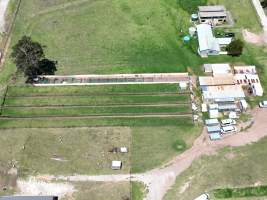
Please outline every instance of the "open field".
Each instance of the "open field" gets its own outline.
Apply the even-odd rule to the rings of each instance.
[[[189,103],[189,95],[186,91],[183,93],[179,90],[177,84],[163,84],[149,85],[127,85],[72,87],[10,87],[7,91],[1,113],[2,119],[0,123],[4,127],[9,124],[13,127],[21,127],[24,121],[26,127],[33,127],[42,119],[46,119],[36,127],[54,127],[53,124],[57,124],[57,127],[64,126],[111,126],[109,125],[126,126],[142,123],[150,125],[151,117],[159,117],[173,122],[180,117],[183,119],[190,118],[191,110]],[[13,121],[9,118],[18,118],[15,122],[16,126],[12,126]],[[182,122],[184,120],[179,120],[174,123]],[[147,118],[143,122],[141,118]],[[70,119],[74,118],[72,123]]]
[[[220,151],[217,155],[205,156],[198,160],[176,180],[176,183],[173,187],[167,194],[164,199],[167,200],[179,199],[184,200],[192,199],[204,192],[208,192],[212,195],[212,199],[215,199],[212,193],[213,189],[226,188],[248,187],[251,186],[266,185],[267,181],[267,164],[266,159],[267,153],[262,149],[265,149],[267,142],[267,138],[265,138],[259,142],[246,146],[235,149],[227,148]],[[255,199],[260,200],[266,199],[266,195],[265,197],[255,197],[241,198],[245,200]],[[237,199],[235,198],[230,198],[229,200]]]
[[[90,199],[99,200],[103,200],[107,199],[112,200],[125,200],[130,199],[131,193],[131,185],[129,182],[125,182],[111,183],[110,182],[104,183],[94,183],[92,182],[80,183],[79,182],[74,184],[74,186],[77,191],[72,194],[72,198],[76,200],[88,200],[88,196]],[[62,199],[63,200],[67,200],[72,199],[67,197]],[[135,200],[143,200],[141,199],[132,199]]]

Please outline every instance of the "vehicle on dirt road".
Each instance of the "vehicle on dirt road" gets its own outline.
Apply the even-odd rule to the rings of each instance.
[[[263,101],[259,103],[259,107],[262,108],[267,108],[267,101]]]

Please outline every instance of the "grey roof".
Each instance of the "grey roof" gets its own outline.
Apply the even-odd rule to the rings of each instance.
[[[199,6],[198,8],[200,12],[219,12],[226,11],[226,10],[225,6],[221,5],[215,5],[213,6]]]
[[[206,18],[221,17],[227,17],[227,13],[225,12],[199,12],[199,17],[202,18],[206,17]]]
[[[214,125],[216,126],[207,126],[207,129],[208,133],[216,132],[220,132],[220,126],[218,125]]]
[[[0,197],[0,200],[58,200],[58,198],[54,196],[2,196],[4,197]]]

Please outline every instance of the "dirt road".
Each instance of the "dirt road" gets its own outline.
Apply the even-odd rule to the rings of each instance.
[[[5,31],[5,14],[8,6],[9,0],[0,0],[0,33]]]
[[[130,180],[135,181],[140,181],[144,183],[148,188],[148,193],[144,200],[161,200],[167,192],[175,182],[176,177],[178,176],[191,165],[193,161],[203,155],[213,154],[219,149],[228,146],[236,147],[246,145],[257,141],[266,136],[267,136],[267,109],[263,109],[255,108],[252,113],[254,119],[254,123],[252,127],[248,130],[225,138],[223,140],[212,142],[208,139],[208,135],[204,129],[203,132],[195,141],[192,147],[183,153],[176,157],[170,162],[166,164],[160,168],[155,169],[142,174],[135,174],[111,175],[89,176],[84,175],[66,176],[46,176],[48,180],[53,181],[53,180],[74,181],[105,181],[109,182],[128,181]]]

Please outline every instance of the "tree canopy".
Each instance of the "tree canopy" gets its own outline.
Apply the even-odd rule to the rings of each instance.
[[[24,74],[27,78],[27,82],[31,82],[39,75],[53,75],[57,69],[56,67],[57,63],[56,61],[53,61],[46,58],[44,53],[43,46],[37,42],[33,42],[31,38],[27,36],[23,36],[18,42],[17,44],[13,46],[11,56],[13,59],[16,65],[18,70],[24,73]]]
[[[227,51],[229,55],[235,56],[239,56],[241,55],[243,51],[244,45],[243,41],[242,41],[239,39],[235,40],[233,40],[226,48]]]

